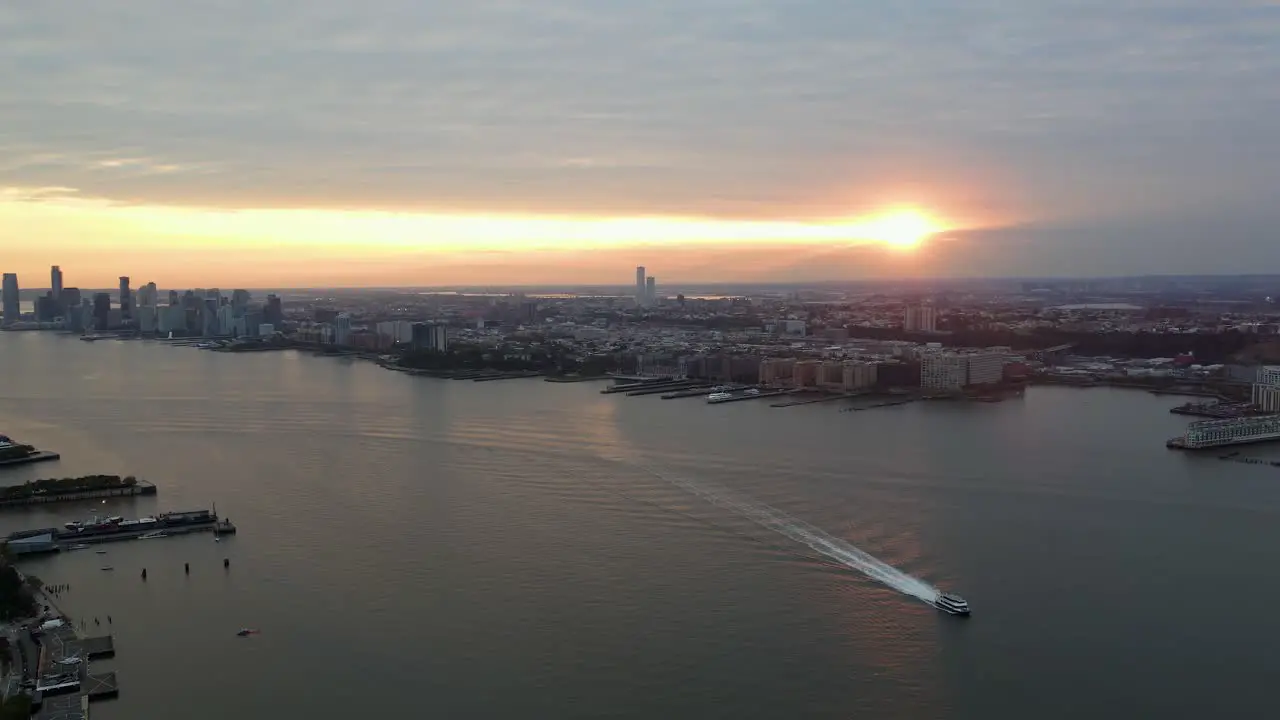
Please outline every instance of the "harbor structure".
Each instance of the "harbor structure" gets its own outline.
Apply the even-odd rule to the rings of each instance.
[[[1246,417],[1200,421],[1189,424],[1185,435],[1169,440],[1167,446],[1173,448],[1196,450],[1231,445],[1255,443],[1280,439],[1280,415],[1268,415],[1266,416]]]

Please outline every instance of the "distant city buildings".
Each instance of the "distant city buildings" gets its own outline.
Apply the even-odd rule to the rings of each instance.
[[[59,303],[62,301],[63,281],[63,273],[58,265],[51,266],[51,291],[54,301]]]
[[[647,304],[646,297],[647,288],[646,285],[646,268],[643,266],[637,266],[635,270],[635,300],[637,306],[643,307]]]
[[[119,304],[120,314],[122,322],[127,322],[131,320],[133,316],[133,300],[130,285],[130,278],[127,276],[119,276]]]

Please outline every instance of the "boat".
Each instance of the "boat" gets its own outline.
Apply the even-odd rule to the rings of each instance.
[[[112,571],[114,568],[111,566],[104,566],[100,569],[103,571]]]
[[[159,531],[153,531],[140,536],[138,539],[150,539],[167,537],[166,533]]]
[[[934,604],[938,609],[953,615],[966,616],[970,616],[970,608],[968,603],[961,597],[957,595],[949,593],[942,593],[934,600]]]
[[[86,544],[76,544],[69,547],[68,548],[69,551],[88,549],[90,546]]]
[[[728,392],[715,392],[708,395],[706,399],[709,401],[718,401],[728,399],[734,396]]]
[[[237,636],[241,637],[245,637],[257,634],[261,631],[254,629],[246,628],[242,628],[237,632]]]
[[[95,552],[97,553],[95,554],[103,555],[107,554],[107,551],[105,550],[99,550]]]

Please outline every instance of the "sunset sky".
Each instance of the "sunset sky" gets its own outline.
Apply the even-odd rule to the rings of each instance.
[[[0,160],[0,270],[19,273],[24,288],[48,284],[48,265],[61,264],[70,286],[110,286],[119,274],[169,287],[206,286],[626,283],[637,263],[667,281],[784,281],[878,277],[1250,272],[1280,269],[1280,3],[1263,0],[1098,0],[854,2],[847,0],[541,0],[374,0],[295,3],[103,0],[91,3],[15,2],[0,17]]]

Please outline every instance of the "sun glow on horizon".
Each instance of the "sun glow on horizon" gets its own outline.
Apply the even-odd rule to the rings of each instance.
[[[717,252],[787,246],[823,248],[876,247],[909,254],[933,236],[958,226],[916,206],[898,206],[860,216],[774,219],[743,219],[675,215],[611,216],[517,213],[402,212],[316,208],[266,208],[236,209],[119,203],[67,194],[6,195],[0,187],[0,223],[14,236],[28,238],[24,246],[33,266],[46,265],[69,251],[105,259],[124,255],[183,258],[191,262],[211,262],[244,251],[265,262],[286,262],[285,258],[304,258],[307,263],[391,263],[412,262],[484,265],[518,262],[560,264],[586,262],[585,251],[622,252],[664,247],[680,251],[706,249]]]

